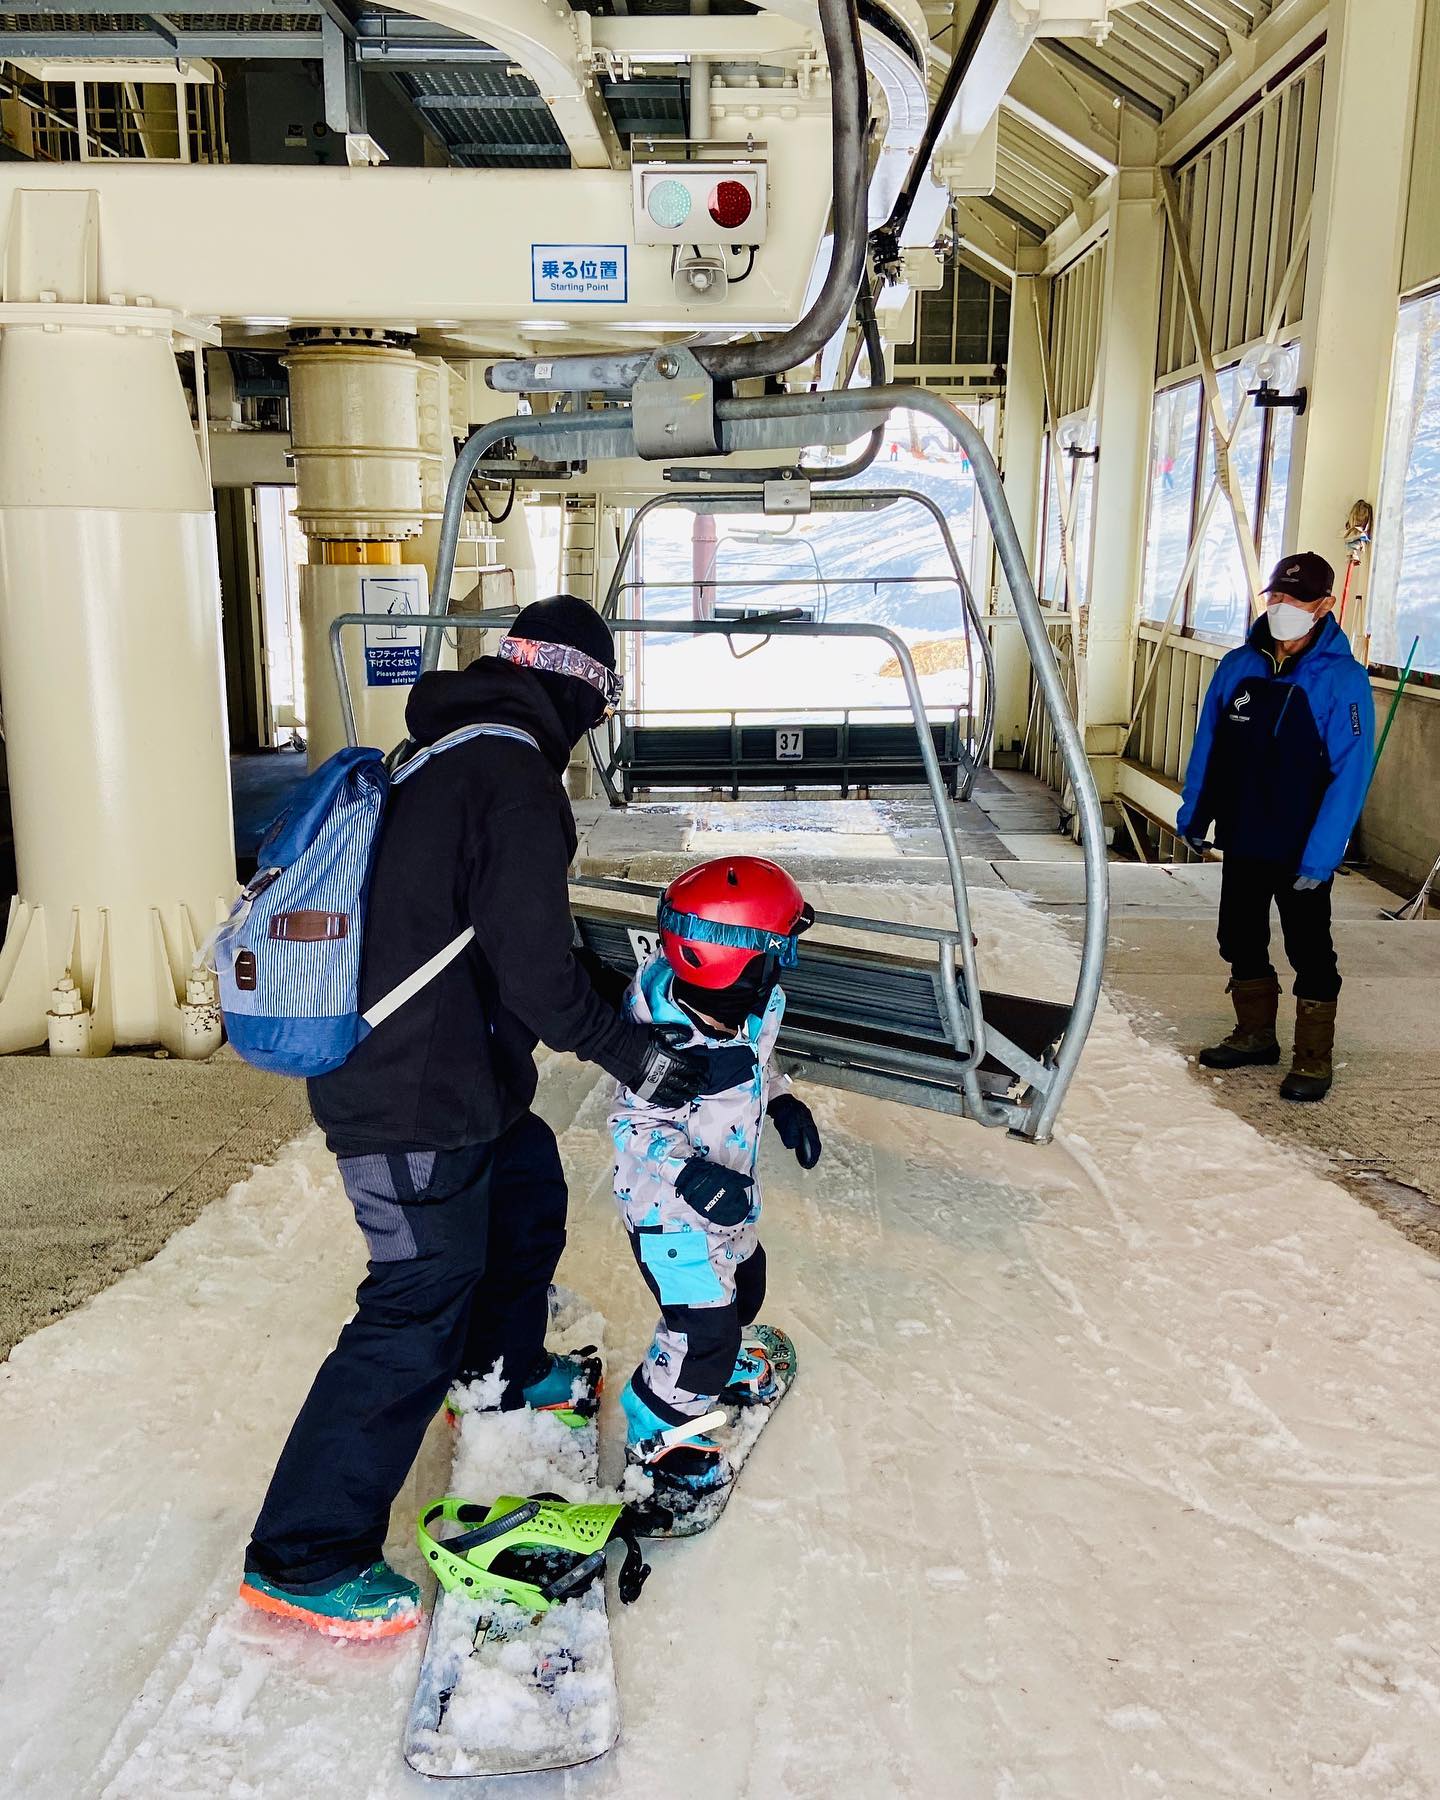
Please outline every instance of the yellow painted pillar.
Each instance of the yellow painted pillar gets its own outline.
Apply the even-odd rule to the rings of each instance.
[[[1009,342],[1006,367],[1001,464],[1005,491],[1016,529],[1033,575],[1038,567],[1043,511],[1044,378],[1035,308],[1038,297],[1042,319],[1048,315],[1050,280],[1037,274],[1017,274],[1012,285]],[[1030,696],[1030,662],[1019,624],[1006,623],[993,627],[996,680],[995,751],[1017,752],[1024,739]],[[996,583],[995,609],[1013,617],[1014,607],[1002,583]]]
[[[1095,474],[1091,555],[1085,612],[1085,744],[1103,800],[1110,798],[1129,716],[1144,549],[1149,472],[1149,443],[1156,367],[1164,223],[1157,173],[1153,166],[1123,167],[1113,176],[1095,410],[1099,454]]]

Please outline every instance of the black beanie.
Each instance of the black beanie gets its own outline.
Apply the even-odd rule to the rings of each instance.
[[[574,595],[560,594],[525,606],[509,629],[510,636],[536,641],[563,644],[580,651],[612,670],[616,667],[615,644],[609,628],[596,609]],[[542,670],[533,670],[559,715],[572,746],[601,720],[605,704],[603,696],[593,687],[575,677]]]

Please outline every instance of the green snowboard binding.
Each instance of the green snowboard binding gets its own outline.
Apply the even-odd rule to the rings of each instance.
[[[617,1590],[626,1604],[636,1600],[650,1571],[639,1548],[639,1536],[669,1522],[631,1504],[567,1503],[552,1494],[529,1497],[503,1496],[487,1507],[451,1496],[433,1502],[422,1514],[416,1529],[419,1546],[441,1587],[448,1593],[460,1593],[481,1605],[506,1601],[535,1616],[584,1592],[603,1571],[607,1546],[614,1541],[626,1546]],[[465,1528],[454,1535],[437,1537],[432,1528],[441,1521]]]

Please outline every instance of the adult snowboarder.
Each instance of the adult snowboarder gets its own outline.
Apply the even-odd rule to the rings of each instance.
[[[593,1062],[659,1104],[672,1105],[753,1080],[755,1060],[750,1046],[677,1048],[663,1031],[626,1019],[601,997],[574,956],[567,873],[578,839],[561,778],[574,745],[619,702],[613,639],[601,616],[579,599],[565,594],[524,608],[495,656],[419,679],[407,707],[407,729],[421,746],[480,721],[509,729],[453,746],[393,792],[375,855],[366,919],[361,1006],[390,991],[469,924],[476,936],[464,952],[362,1043],[339,1069],[308,1084],[312,1110],[334,1154],[370,1254],[355,1313],[319,1372],[280,1457],[247,1553],[242,1598],[341,1637],[381,1637],[416,1625],[419,1590],[381,1560],[390,1508],[451,1382],[502,1366],[505,1406],[568,1406],[584,1376],[583,1364],[546,1353],[547,1292],[565,1241],[566,1188],[554,1134],[529,1108],[538,1084],[532,1056],[537,1041]]]
[[[688,1428],[720,1405],[767,1406],[778,1400],[794,1367],[794,1349],[782,1332],[753,1325],[765,1295],[765,1256],[757,1235],[761,1202],[757,1166],[766,1115],[805,1170],[817,1165],[822,1147],[815,1119],[771,1060],[786,1002],[779,975],[795,963],[797,939],[814,917],[789,874],[768,859],[741,856],[702,863],[670,883],[659,905],[661,948],[636,974],[625,1003],[633,1018],[678,1026],[698,1048],[737,1042],[752,1045],[758,1062],[751,1081],[724,1094],[674,1106],[637,1095],[620,1081],[610,1122],[617,1155],[614,1190],[633,1253],[661,1313],[649,1350],[619,1396],[627,1425],[627,1458],[653,1476],[655,1496],[680,1522],[733,1480],[737,1461],[717,1434]]]
[[[1176,828],[1193,850],[1203,850],[1209,824],[1224,855],[1218,927],[1219,952],[1230,965],[1236,1028],[1225,1040],[1200,1052],[1200,1064],[1214,1069],[1278,1062],[1277,1018],[1280,985],[1269,955],[1271,902],[1278,907],[1297,1003],[1293,1064],[1279,1091],[1291,1101],[1319,1101],[1331,1087],[1336,1012],[1341,980],[1331,932],[1331,884],[1365,800],[1373,755],[1374,709],[1369,680],[1334,617],[1334,570],[1321,556],[1307,552],[1281,559],[1266,587],[1268,606],[1244,644],[1219,662],[1201,709]]]

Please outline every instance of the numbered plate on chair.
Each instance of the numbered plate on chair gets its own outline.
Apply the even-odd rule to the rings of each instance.
[[[800,728],[781,728],[775,732],[775,752],[777,760],[803,760],[804,750],[804,731]]]
[[[643,967],[646,962],[660,950],[660,940],[658,931],[631,928],[627,933],[637,967]]]

